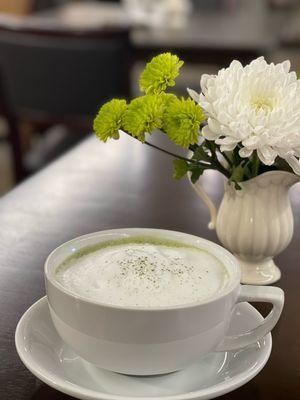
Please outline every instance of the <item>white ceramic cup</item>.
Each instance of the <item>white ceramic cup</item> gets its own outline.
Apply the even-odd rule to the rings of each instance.
[[[45,273],[46,289],[52,320],[61,338],[80,356],[91,363],[105,369],[125,374],[140,375],[149,375],[167,373],[181,369],[195,361],[208,352],[236,349],[250,345],[260,339],[273,329],[279,318],[284,304],[284,293],[280,288],[274,287],[244,286],[240,285],[240,270],[235,257],[219,245],[198,237],[183,233],[165,230],[131,228],[98,232],[76,238],[60,246],[50,254],[45,264]],[[152,236],[175,240],[195,246],[208,251],[220,260],[227,270],[229,277],[228,283],[222,292],[204,301],[185,305],[152,308],[112,306],[83,298],[60,285],[54,276],[55,269],[68,256],[85,247],[108,240],[138,236]],[[244,301],[272,303],[273,308],[262,324],[254,329],[237,336],[226,336],[232,312],[236,304]]]

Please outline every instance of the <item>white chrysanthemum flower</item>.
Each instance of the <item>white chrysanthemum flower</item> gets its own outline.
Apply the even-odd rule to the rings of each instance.
[[[203,75],[201,79],[201,95],[189,89],[190,95],[197,101],[204,110],[208,118],[208,124],[203,130],[203,134],[208,140],[213,140],[220,145],[221,151],[232,151],[239,143],[240,147],[239,153],[241,157],[250,157],[253,151],[257,150],[258,157],[265,165],[272,165],[277,156],[281,157],[287,161],[296,174],[300,174],[300,82],[294,72],[289,72],[291,62],[287,61],[276,65],[267,63],[264,58],[260,57],[244,67],[237,61],[233,61],[228,68],[220,70],[218,75]]]

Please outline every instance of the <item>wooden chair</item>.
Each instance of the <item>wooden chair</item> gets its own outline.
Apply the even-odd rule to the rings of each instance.
[[[68,29],[52,30],[48,28],[42,29],[32,26],[15,26],[11,28],[0,21],[0,110],[7,120],[9,127],[9,136],[12,148],[16,180],[21,180],[26,174],[22,160],[21,142],[19,124],[24,121],[28,122],[39,128],[48,127],[55,124],[61,124],[74,128],[90,130],[92,118],[101,103],[113,96],[128,97],[129,91],[130,51],[128,30],[126,28],[94,30],[84,32]]]

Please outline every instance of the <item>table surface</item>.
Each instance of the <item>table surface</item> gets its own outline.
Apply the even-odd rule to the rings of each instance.
[[[47,400],[70,399],[65,395],[61,394],[37,380],[22,364],[17,355],[14,345],[14,333],[17,322],[29,306],[44,295],[43,264],[50,251],[63,242],[82,234],[105,229],[125,227],[147,227],[171,229],[193,234],[217,241],[215,233],[207,229],[208,211],[190,187],[186,179],[175,181],[171,178],[172,162],[168,156],[124,135],[119,142],[100,143],[96,138],[89,138],[74,149],[0,199],[0,400]],[[273,332],[273,349],[269,362],[260,374],[242,388],[222,397],[222,399],[265,400],[299,400],[300,386],[300,321],[298,317],[299,301],[300,184],[291,189],[291,197],[295,213],[295,233],[291,246],[276,259],[284,274],[278,285],[286,291],[286,305],[280,321]],[[219,202],[222,195],[222,178],[216,173],[208,171],[202,179],[204,186],[215,201]]]

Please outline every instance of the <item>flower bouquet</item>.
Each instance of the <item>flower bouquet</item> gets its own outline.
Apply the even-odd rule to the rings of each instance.
[[[158,130],[164,132],[172,142],[189,151],[186,157],[168,153],[174,156],[174,178],[178,179],[188,174],[194,187],[209,206],[212,220],[209,227],[216,228],[220,241],[240,259],[244,283],[270,283],[279,279],[280,273],[272,258],[286,247],[292,238],[293,228],[293,216],[287,194],[288,187],[298,181],[300,172],[300,82],[294,72],[289,72],[290,66],[289,60],[279,64],[268,64],[262,56],[243,67],[239,61],[233,61],[228,68],[220,70],[217,75],[203,75],[200,82],[201,93],[188,89],[188,97],[179,97],[167,90],[173,87],[183,63],[176,55],[165,53],[152,58],[140,75],[139,86],[143,94],[127,103],[124,99],[114,99],[102,105],[94,121],[94,132],[103,142],[110,138],[118,139],[120,130],[147,144],[145,133],[152,135]],[[206,169],[217,170],[226,177],[225,195],[218,211],[199,185],[198,179]]]

